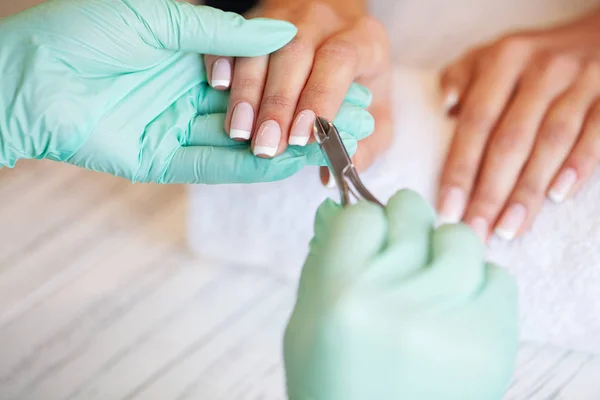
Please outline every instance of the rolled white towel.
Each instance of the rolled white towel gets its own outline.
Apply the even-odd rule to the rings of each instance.
[[[560,205],[546,204],[530,232],[522,238],[510,243],[495,239],[490,242],[488,258],[510,269],[517,279],[520,289],[521,336],[523,340],[600,353],[600,177],[598,173],[574,199]],[[317,169],[310,168],[283,182],[253,185],[200,186],[190,187],[189,243],[200,255],[255,267],[290,278],[297,277],[311,237],[315,210],[325,197],[339,198],[337,191],[327,191],[319,184]],[[394,105],[396,112],[395,141],[385,156],[362,177],[368,186],[383,202],[400,188],[412,188],[433,203],[437,194],[437,181],[452,133],[452,123],[443,116],[437,88],[436,72],[404,69],[398,68],[395,73],[395,92]]]

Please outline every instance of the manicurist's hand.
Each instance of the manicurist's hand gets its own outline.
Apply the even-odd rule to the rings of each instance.
[[[134,181],[168,183],[213,183],[270,181],[288,177],[306,165],[324,165],[318,146],[292,149],[273,162],[255,158],[248,146],[225,136],[224,127],[228,95],[209,86],[203,61],[203,54],[221,54],[229,56],[259,57],[277,50],[291,41],[297,31],[291,23],[262,19],[248,21],[238,15],[170,0],[49,0],[38,6],[0,21],[0,166],[12,166],[20,158],[44,158],[66,162],[92,170],[114,174]],[[367,136],[373,129],[372,117],[360,107],[352,108],[360,137]],[[357,103],[368,101],[368,94],[358,93],[352,100]],[[356,139],[346,134],[347,146],[356,148]]]
[[[459,400],[500,400],[512,376],[517,348],[517,291],[513,280],[503,269],[484,263],[482,243],[470,229],[463,225],[447,225],[434,229],[435,214],[426,202],[413,192],[401,191],[393,197],[385,208],[364,202],[343,209],[331,201],[326,201],[319,209],[315,224],[315,233],[299,284],[298,299],[285,333],[284,353],[289,399],[294,400],[360,400],[383,399]]]

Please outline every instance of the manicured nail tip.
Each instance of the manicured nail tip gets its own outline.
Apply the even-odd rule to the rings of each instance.
[[[230,129],[230,138],[235,139],[241,139],[246,140],[250,139],[251,133],[252,132],[240,129]]]
[[[464,213],[464,209],[466,204],[466,196],[464,191],[457,187],[450,187],[445,190],[439,210],[439,219],[445,223],[456,223],[460,221]]]
[[[273,147],[263,146],[255,146],[254,149],[254,154],[257,156],[261,156],[274,157],[276,154],[278,149]]]
[[[512,241],[515,237],[517,232],[505,230],[497,228],[494,232],[496,236],[507,241]]]
[[[289,140],[289,144],[291,145],[300,146],[306,146],[308,142],[309,138],[310,137],[300,136],[290,136]]]
[[[228,88],[230,84],[230,80],[216,79],[211,81],[211,86],[214,88]]]
[[[555,203],[561,203],[567,198],[578,178],[575,169],[569,168],[560,173],[553,185],[550,189],[548,193],[549,199]]]
[[[494,231],[495,235],[505,240],[510,241],[514,239],[521,228],[526,218],[527,210],[523,204],[517,203],[511,205],[505,212],[500,219],[499,222]]]
[[[566,196],[562,193],[558,192],[559,191],[550,190],[548,194],[548,198],[554,203],[557,204],[564,202]]]
[[[330,177],[328,181],[325,185],[325,188],[328,189],[335,189],[337,186],[336,182],[334,178]]]
[[[445,112],[448,112],[454,107],[458,104],[459,98],[458,92],[456,90],[452,90],[447,93],[447,94],[444,100],[443,106]]]
[[[437,219],[438,223],[438,224],[442,225],[447,224],[454,224],[459,222],[460,221],[456,218],[451,217],[453,216],[443,215],[440,214]]]

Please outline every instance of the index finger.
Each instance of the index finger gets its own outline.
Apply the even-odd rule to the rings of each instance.
[[[386,54],[385,45],[386,41],[384,28],[373,18],[363,18],[355,26],[336,35],[325,41],[317,51],[312,71],[300,97],[295,114],[307,110],[309,110],[322,117],[333,120],[339,109],[352,83],[356,80],[366,76],[372,76],[378,73],[378,68],[383,65]]]

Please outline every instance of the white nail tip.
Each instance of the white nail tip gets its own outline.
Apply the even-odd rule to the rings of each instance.
[[[211,82],[211,85],[213,88],[218,87],[229,87],[230,83],[230,80],[217,79],[213,79]]]
[[[496,236],[500,237],[500,238],[508,241],[512,241],[515,237],[516,236],[516,232],[500,229],[496,229],[495,232]]]
[[[264,155],[270,157],[274,157],[277,152],[277,148],[265,146],[255,146],[253,151],[255,155]]]
[[[551,190],[548,194],[548,198],[553,202],[557,204],[559,204],[563,202],[565,200],[566,196],[565,194],[557,191]]]
[[[437,219],[438,224],[444,225],[445,224],[455,224],[459,222],[460,222],[460,217],[446,215],[442,215],[440,214]]]
[[[291,145],[302,146],[306,146],[307,142],[308,144],[309,137],[301,136],[290,136],[289,140],[289,144]]]
[[[458,92],[455,90],[450,90],[452,91],[448,92],[444,100],[444,101],[443,105],[445,113],[449,111],[458,104],[459,98]]]
[[[329,174],[329,178],[325,185],[326,189],[333,189],[337,187],[337,185],[335,179],[331,173]]]
[[[244,130],[240,129],[230,129],[230,137],[233,139],[242,139],[247,140],[251,137],[251,132],[249,131]]]

